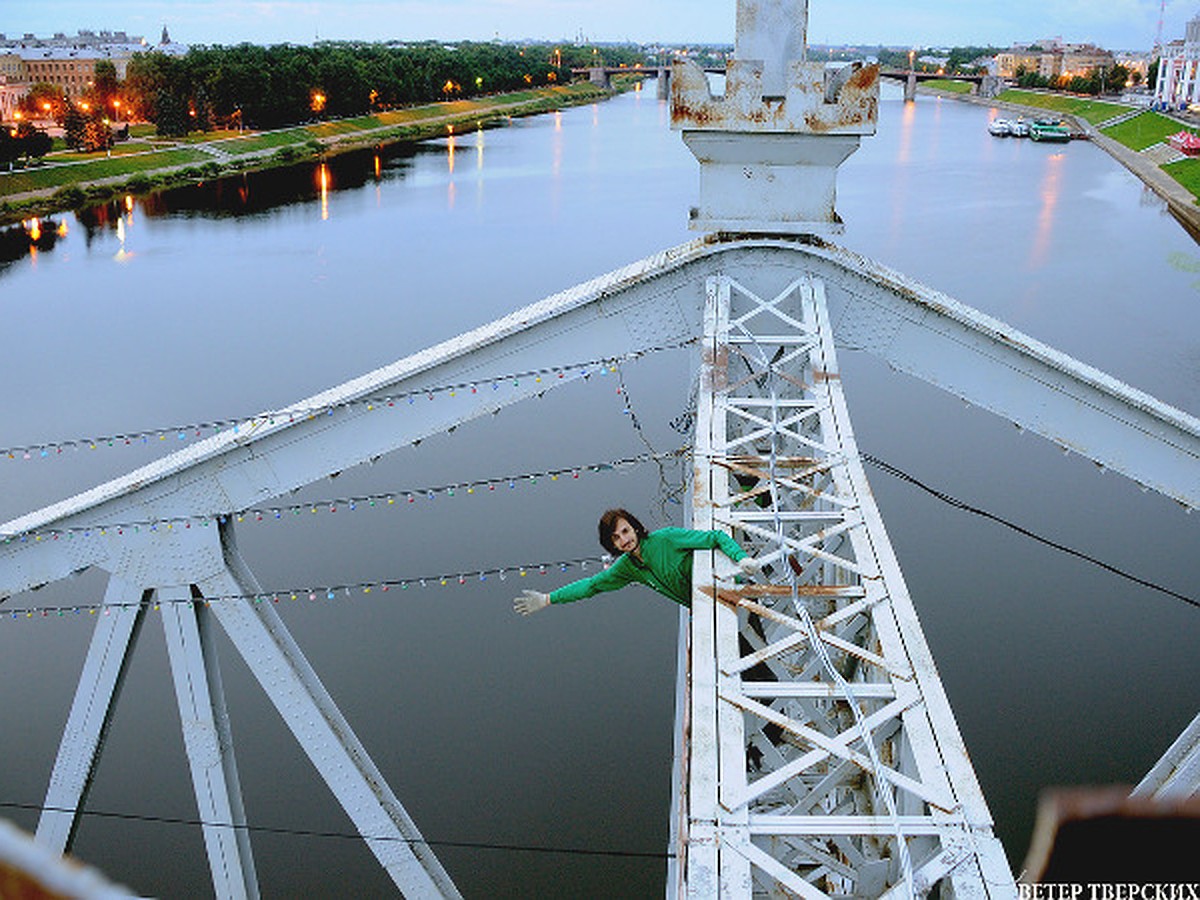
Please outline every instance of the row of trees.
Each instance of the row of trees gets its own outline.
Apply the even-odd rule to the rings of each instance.
[[[1132,72],[1125,66],[1118,64],[1108,67],[1096,67],[1081,75],[1048,77],[1020,66],[1016,69],[1015,76],[1018,86],[1026,88],[1058,89],[1081,94],[1099,95],[1105,93],[1119,92],[1131,83],[1137,85],[1142,81],[1140,72]]]
[[[521,48],[508,45],[467,43],[450,46],[432,43],[400,47],[380,44],[324,43],[313,46],[280,45],[269,47],[248,44],[193,48],[182,58],[154,52],[132,58],[120,94],[131,116],[155,123],[160,133],[173,136],[216,127],[274,128],[318,118],[353,116],[401,105],[512,90],[568,81],[571,67],[549,47]]]

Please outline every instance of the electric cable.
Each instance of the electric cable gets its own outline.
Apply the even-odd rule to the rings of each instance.
[[[374,836],[357,833],[303,829],[275,826],[254,825],[243,823],[220,823],[188,818],[94,810],[75,810],[24,803],[0,801],[0,808],[23,811],[77,814],[81,816],[143,823],[226,829],[283,836],[362,841],[388,841],[439,848],[490,850],[564,855],[659,860],[674,858],[674,854],[663,852],[635,851],[570,847],[556,847],[488,842],[416,839],[393,836]]]
[[[962,511],[987,519],[1045,546],[1079,559],[1138,585],[1166,595],[1196,608],[1200,608],[1200,600],[1136,575],[1088,554],[1041,535],[1002,516],[961,500],[924,482],[918,478],[871,454],[860,452],[860,457],[866,462],[894,477],[913,486],[946,504]]]

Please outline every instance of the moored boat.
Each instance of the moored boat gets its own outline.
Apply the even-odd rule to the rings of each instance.
[[[1070,131],[1061,121],[1050,119],[1038,119],[1029,125],[1029,137],[1035,141],[1066,142],[1071,138]]]
[[[1008,119],[998,118],[990,122],[988,126],[989,133],[995,136],[1008,136],[1012,134],[1012,124]]]

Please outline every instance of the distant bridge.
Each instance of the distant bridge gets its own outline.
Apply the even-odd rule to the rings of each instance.
[[[952,80],[969,82],[975,85],[975,92],[990,96],[987,85],[995,85],[994,92],[998,93],[1004,82],[996,76],[947,74],[914,70],[881,68],[878,77],[901,81],[906,85],[905,100],[914,99],[916,85],[921,82],[933,80]],[[658,99],[667,99],[670,94],[671,68],[667,66],[595,66],[571,69],[575,77],[586,77],[593,83],[606,88],[611,87],[611,76],[623,74],[638,74],[658,80]],[[726,67],[702,67],[706,74],[726,74]]]

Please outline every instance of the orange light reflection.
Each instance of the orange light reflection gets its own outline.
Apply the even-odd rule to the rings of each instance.
[[[1051,246],[1055,219],[1055,211],[1061,190],[1062,165],[1066,155],[1060,152],[1050,155],[1047,159],[1047,167],[1041,186],[1040,192],[1042,203],[1030,256],[1030,269],[1040,268],[1044,263]]]
[[[321,163],[318,168],[318,183],[320,192],[321,208],[321,215],[322,221],[328,220],[329,216],[329,207],[328,200],[330,184],[330,175],[328,167],[325,163]]]

